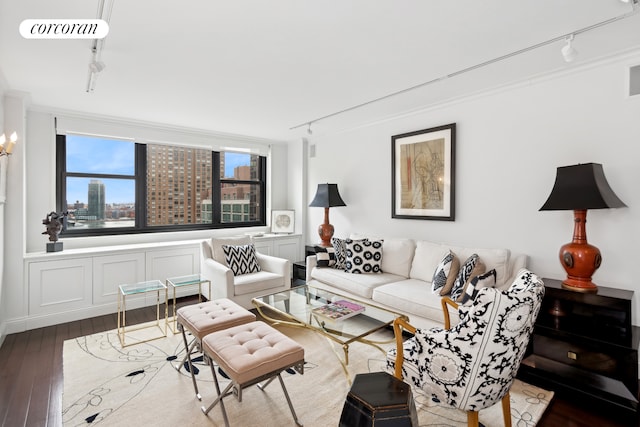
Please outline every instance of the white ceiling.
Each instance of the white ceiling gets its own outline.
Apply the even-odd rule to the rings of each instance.
[[[86,93],[90,40],[26,40],[17,32],[21,20],[33,18],[96,18],[98,0],[0,0],[0,71],[11,89],[29,92],[34,105],[279,140],[294,140],[305,134],[306,128],[289,129],[299,125],[560,37],[632,11],[632,4],[616,0],[297,0],[114,0],[109,32],[101,55],[106,68],[99,76],[94,93]],[[499,62],[314,123],[314,133],[343,128],[421,108],[451,98],[615,54],[640,48],[640,12],[631,16],[576,36],[574,47],[580,52],[577,61],[566,65],[560,53],[562,39]]]

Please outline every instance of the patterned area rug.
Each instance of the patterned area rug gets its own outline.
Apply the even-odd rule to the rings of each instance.
[[[218,405],[206,417],[199,408],[213,401],[215,394],[210,367],[197,360],[196,367],[202,402],[195,398],[190,376],[183,367],[179,372],[173,367],[182,360],[183,342],[179,334],[122,348],[115,330],[65,341],[63,355],[64,369],[63,426],[101,425],[208,426],[223,426],[224,422]],[[320,335],[301,328],[277,326],[277,328],[305,347],[305,363],[304,376],[293,371],[285,373],[283,377],[299,419],[307,427],[337,426],[345,399],[355,374],[383,370],[384,356],[380,350],[365,344],[357,343],[350,345],[348,379],[336,357],[343,357],[342,349]],[[279,426],[295,425],[279,384],[276,380],[263,391],[255,387],[244,390],[242,403],[230,395],[224,401],[232,426]],[[511,408],[513,425],[521,427],[535,426],[552,398],[553,393],[516,380],[511,392]],[[466,426],[466,416],[463,412],[440,407],[418,389],[414,391],[421,426]],[[500,404],[480,412],[480,422],[487,427],[503,425]],[[383,331],[376,334],[375,340],[386,341],[393,339],[392,331]],[[381,346],[386,349],[394,345],[390,342]],[[226,386],[226,380],[222,379],[220,387]]]

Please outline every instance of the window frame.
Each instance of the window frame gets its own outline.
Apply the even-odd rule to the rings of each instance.
[[[147,219],[147,184],[146,180],[147,164],[147,145],[143,143],[132,141],[135,146],[135,171],[133,177],[135,184],[135,226],[129,227],[86,228],[77,231],[71,228],[62,231],[60,235],[64,237],[84,237],[186,231],[214,229],[242,228],[260,226],[266,226],[266,220],[267,160],[265,156],[259,155],[257,180],[241,180],[220,178],[220,157],[223,152],[211,150],[212,160],[212,187],[211,196],[212,204],[211,208],[212,222],[195,224],[156,225],[150,226],[146,223]],[[221,201],[221,187],[226,183],[258,185],[260,193],[258,207],[261,220],[241,222],[222,222]],[[56,134],[56,211],[61,212],[67,210],[66,199],[66,182],[68,177],[115,179],[131,179],[131,175],[67,172],[66,167],[66,134]],[[203,147],[191,147],[201,149]]]

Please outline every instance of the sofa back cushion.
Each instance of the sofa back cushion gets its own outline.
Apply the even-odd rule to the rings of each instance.
[[[408,278],[410,273],[415,251],[415,241],[408,239],[392,238],[394,239],[385,239],[383,243],[382,264],[382,271],[407,278]]]
[[[417,241],[416,244],[415,254],[411,266],[409,277],[413,279],[417,279],[431,283],[435,272],[440,262],[449,251],[449,247],[441,244],[425,241]]]

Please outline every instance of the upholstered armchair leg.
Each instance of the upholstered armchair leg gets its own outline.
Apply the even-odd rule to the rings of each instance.
[[[468,427],[479,427],[479,412],[477,411],[467,411],[468,425]]]
[[[510,403],[510,396],[508,391],[502,399],[502,406],[504,422],[505,427],[510,427],[512,426],[511,422]]]

